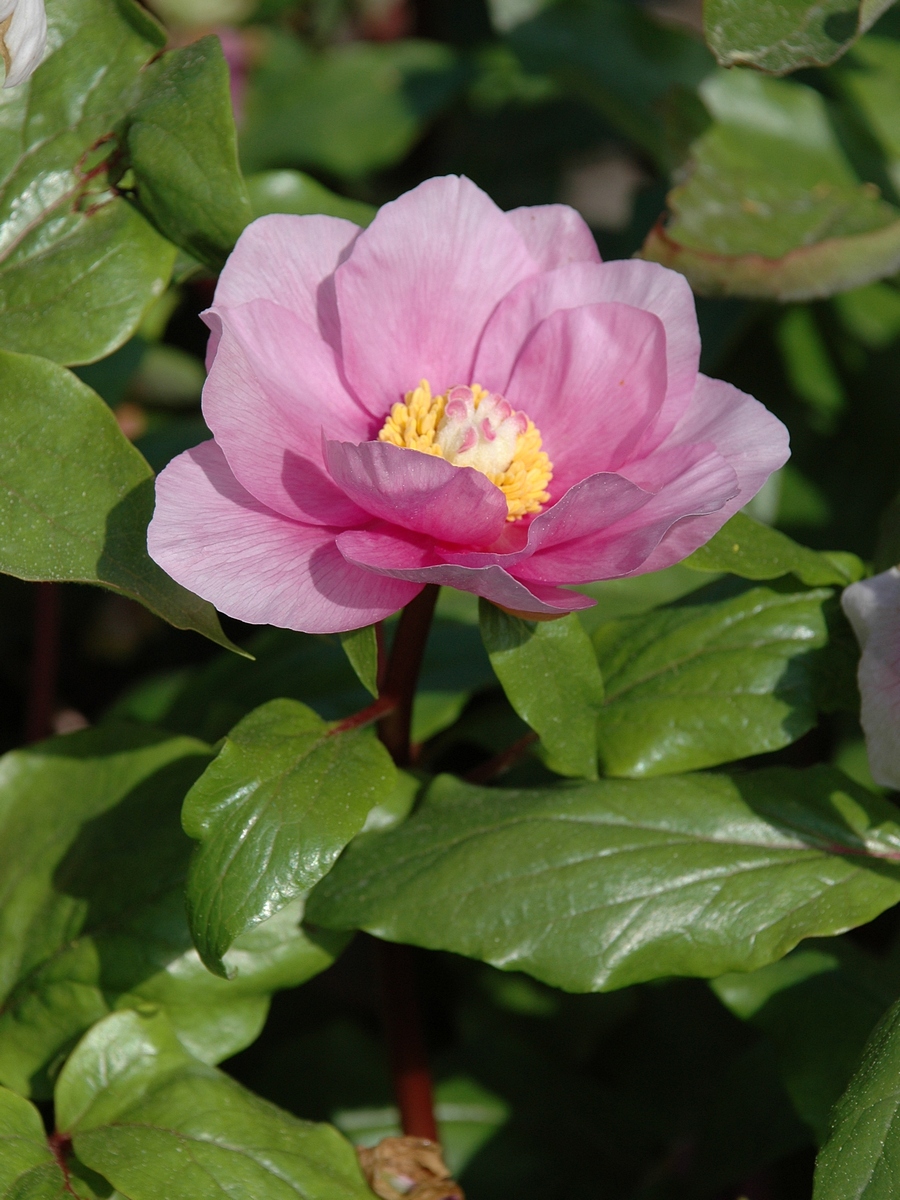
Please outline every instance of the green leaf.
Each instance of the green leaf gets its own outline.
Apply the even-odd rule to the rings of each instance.
[[[284,169],[259,172],[246,179],[253,218],[276,213],[284,213],[298,215],[323,214],[349,220],[360,226],[367,226],[373,219],[377,210],[374,206],[345,198],[331,191],[310,176],[297,170]]]
[[[50,1149],[40,1114],[33,1104],[0,1086],[0,1196],[5,1200],[86,1200],[123,1200],[118,1193],[112,1196],[109,1184],[71,1156],[67,1156],[65,1175]]]
[[[218,975],[228,974],[221,958],[238,937],[307,891],[327,872],[345,845],[363,828],[369,811],[389,798],[396,784],[396,768],[371,729],[342,730],[340,724],[328,724],[305,706],[291,699],[271,700],[241,721],[230,733],[221,752],[186,797],[183,812],[184,831],[201,843],[192,858],[187,891],[188,916],[194,941],[205,965]]]
[[[838,71],[833,73],[839,90],[852,102],[885,158],[885,168],[896,193],[900,194],[900,133],[893,117],[900,104],[900,46],[895,40],[872,35],[860,41]]]
[[[713,990],[731,1011],[765,1033],[775,1048],[782,1078],[798,1113],[814,1130],[820,1145],[827,1137],[831,1109],[845,1089],[857,1065],[868,1036],[897,993],[900,974],[895,956],[887,961],[874,958],[845,939],[832,939],[807,942],[782,960],[754,972],[728,974],[712,982]]]
[[[492,665],[515,711],[540,735],[546,764],[563,775],[597,778],[596,719],[603,702],[603,682],[588,635],[574,613],[554,621],[531,622],[520,619],[482,600],[479,607],[482,637]]]
[[[732,970],[752,970],[782,956],[804,937],[831,934],[869,920],[900,899],[900,833],[895,808],[828,767],[805,770],[774,769],[736,775],[702,774],[643,781],[604,781],[542,789],[479,788],[447,776],[438,777],[414,815],[391,831],[360,835],[309,897],[309,919],[328,928],[361,928],[380,937],[470,956],[509,970],[525,970],[545,982],[572,991],[606,990],[669,975],[716,976]]]
[[[241,138],[241,156],[246,171],[289,165],[317,167],[349,180],[399,161],[405,156],[422,131],[425,122],[453,96],[460,82],[456,54],[450,46],[425,40],[403,39],[379,44],[357,41],[313,53],[298,39],[271,32],[263,63],[251,77]]]
[[[78,1157],[133,1200],[220,1200],[224,1180],[232,1200],[285,1200],[292,1196],[318,1200],[370,1200],[371,1195],[362,1177],[352,1146],[331,1126],[301,1121],[248,1092],[229,1077],[187,1055],[163,1018],[127,1013],[115,1013],[96,1026],[82,1041],[64,1068],[56,1091],[57,1119],[61,1129],[72,1133]]]
[[[142,69],[165,41],[160,27],[131,0],[47,0],[50,54],[29,82],[5,94],[0,151],[0,340],[5,349],[40,354],[68,364],[99,360],[127,340],[168,281],[176,252],[129,204],[110,190],[106,159],[115,154],[114,130],[138,94]]]
[[[657,23],[637,6],[612,0],[559,0],[508,34],[508,41],[529,71],[546,74],[598,111],[607,122],[643,147],[662,165],[668,165],[669,151],[667,146],[663,110],[666,99],[679,88],[692,92],[714,67],[714,59],[699,41],[680,29]]]
[[[184,1044],[205,1061],[217,1061],[244,1047],[259,1033],[272,991],[297,984],[329,966],[342,941],[308,938],[299,927],[300,907],[287,908],[237,942],[228,959],[240,976],[230,983],[208,974],[192,947],[184,911],[183,891],[192,845],[179,826],[183,796],[209,760],[209,748],[196,741],[138,727],[118,726],[75,734],[7,755],[0,763],[4,807],[0,819],[0,876],[3,880],[0,948],[0,1079],[13,1089],[43,1097],[50,1095],[50,1081],[73,1041],[113,1007],[158,1005],[168,1013]]]
[[[122,434],[110,409],[71,373],[44,359],[0,351],[0,570],[23,579],[97,583],[136,600],[178,628],[194,630],[232,650],[238,649],[224,636],[214,607],[177,584],[150,559],[146,549],[146,530],[154,505],[153,476],[144,459]]]
[[[375,625],[360,628],[340,635],[341,643],[349,661],[361,683],[373,697],[378,697],[378,641]]]
[[[38,1111],[31,1103],[5,1088],[0,1087],[0,1193],[4,1198],[20,1193],[24,1186],[28,1195],[34,1194],[30,1185],[35,1175],[42,1175],[55,1168],[59,1184],[62,1179],[46,1140],[42,1119]]]
[[[798,82],[767,78],[750,70],[719,71],[702,83],[699,90],[714,122],[695,142],[681,181],[668,195],[669,220],[650,231],[641,255],[683,272],[700,294],[801,300],[830,295],[894,274],[900,265],[900,210],[882,199],[876,183],[860,180],[845,157],[821,93]]]
[[[806,0],[762,0],[707,0],[704,6],[705,38],[722,66],[752,66],[771,74],[782,75],[802,67],[828,65],[838,59],[895,0],[826,0],[814,4]]]
[[[900,1003],[896,1003],[887,1013],[870,1038],[858,1068],[833,1112],[830,1134],[818,1157],[812,1200],[893,1200],[900,1161],[900,1122],[896,1120],[900,1103],[897,1081],[900,1071]]]
[[[827,630],[822,605],[833,593],[821,590],[787,594],[755,587],[727,600],[704,603],[690,599],[677,606],[640,617],[619,619],[599,628],[593,637],[608,696],[597,723],[598,755],[607,775],[643,777],[697,769],[771,751],[791,743],[813,726],[816,719],[810,651],[825,645]]]
[[[791,574],[808,586],[817,587],[833,585],[844,586],[861,578],[864,573],[864,566],[856,556],[845,552],[816,552],[795,542],[785,534],[760,523],[743,513],[736,513],[707,543],[684,560],[684,565],[698,571],[713,572],[727,572],[750,580],[770,580]]]
[[[212,35],[164,55],[145,70],[143,93],[126,118],[122,134],[126,152],[120,169],[133,168],[136,184],[133,198],[140,211],[171,241],[216,271],[221,268],[243,229],[251,219],[250,203],[238,163],[236,136],[229,85],[229,73],[218,37]]]

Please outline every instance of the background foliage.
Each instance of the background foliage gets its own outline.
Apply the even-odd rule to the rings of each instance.
[[[368,1194],[351,1148],[397,1130],[380,1024],[372,937],[416,945],[444,1147],[471,1200],[888,1200],[900,1168],[895,1118],[900,1066],[900,820],[895,800],[871,782],[858,721],[857,650],[837,601],[845,584],[900,559],[900,13],[883,0],[706,0],[468,0],[156,0],[153,15],[131,0],[48,0],[50,53],[30,83],[3,93],[0,144],[0,902],[0,1197],[204,1200],[227,1188],[239,1200],[361,1200]],[[169,580],[145,554],[154,470],[209,435],[200,412],[207,307],[218,270],[247,221],[268,212],[326,212],[366,224],[379,206],[429,175],[466,173],[503,207],[566,201],[586,216],[605,258],[642,254],[685,273],[697,295],[705,369],[756,395],[789,425],[794,455],[749,507],[685,563],[659,574],[589,586],[595,609],[536,626],[444,589],[413,712],[414,770],[398,771],[370,729],[340,724],[371,701],[375,660],[371,630],[341,640],[242,627]],[[33,619],[36,595],[62,597],[62,631],[53,738],[22,747],[41,669]],[[485,766],[513,744],[504,774]]]

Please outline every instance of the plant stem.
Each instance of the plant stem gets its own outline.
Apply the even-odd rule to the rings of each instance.
[[[386,1035],[396,1100],[400,1112],[403,1134],[438,1141],[433,1104],[432,1086],[421,1025],[416,989],[414,957],[410,947],[379,941],[378,945]],[[394,702],[396,707],[379,721],[379,736],[398,766],[407,766],[410,760],[410,731],[415,691],[439,589],[436,585],[426,585],[422,592],[405,608],[401,616],[384,674],[381,696]]]
[[[35,599],[34,634],[26,712],[26,741],[30,743],[41,740],[51,735],[53,717],[56,706],[60,634],[60,589],[58,583],[42,582],[35,585],[34,593]]]
[[[439,589],[437,585],[426,585],[416,598],[403,610],[395,636],[385,674],[382,696],[394,698],[397,707],[379,722],[379,736],[398,766],[408,766],[410,761],[410,734],[413,704],[417,682]]]
[[[438,1141],[438,1134],[434,1112],[432,1084],[422,1032],[417,994],[413,953],[410,947],[382,941],[378,942],[385,1026],[394,1091],[404,1135]]]

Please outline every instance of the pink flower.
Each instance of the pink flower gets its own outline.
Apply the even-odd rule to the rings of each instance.
[[[691,291],[681,275],[643,260],[601,263],[588,227],[572,209],[556,205],[503,212],[465,177],[434,178],[382,208],[367,231],[325,215],[263,217],[245,230],[220,279],[207,322],[212,332],[202,410],[215,438],[177,457],[158,478],[156,511],[149,532],[150,554],[170,575],[233,617],[316,633],[348,630],[381,619],[407,603],[429,582],[450,585],[524,614],[557,615],[594,603],[563,586],[640,573],[674,564],[706,541],[788,458],[788,432],[761,404],[729,385],[698,374],[700,344]]]
[[[866,739],[870,769],[875,783],[900,790],[900,569],[892,569],[849,586],[842,595],[842,605],[862,648],[858,674],[861,697],[861,721]]]

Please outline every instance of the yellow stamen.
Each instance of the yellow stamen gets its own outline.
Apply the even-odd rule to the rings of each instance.
[[[514,521],[527,514],[539,512],[550,499],[547,487],[552,478],[552,465],[547,454],[543,451],[540,433],[530,419],[526,418],[527,424],[524,432],[518,435],[512,457],[502,470],[483,472],[507,496],[507,521]],[[407,393],[404,402],[395,403],[378,436],[379,440],[401,447],[441,457],[446,457],[437,440],[447,400],[447,394],[433,396],[428,381],[423,379],[417,388]],[[476,411],[482,400],[492,394],[473,383],[470,388]]]

